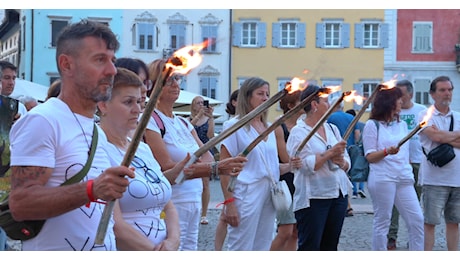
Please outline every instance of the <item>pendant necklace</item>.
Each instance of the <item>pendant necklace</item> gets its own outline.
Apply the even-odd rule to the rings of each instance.
[[[80,122],[74,112],[72,112],[72,113],[80,128],[82,132],[85,139],[85,141],[87,144],[89,151],[88,149],[88,154],[89,156],[90,152],[91,147],[89,143],[84,130]],[[93,127],[95,127],[94,125]]]

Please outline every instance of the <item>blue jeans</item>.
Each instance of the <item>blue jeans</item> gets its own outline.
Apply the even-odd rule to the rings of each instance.
[[[344,196],[340,195],[338,198],[332,199],[310,199],[310,207],[299,210],[294,213],[297,221],[298,235],[298,251],[337,251],[337,248],[343,224],[348,203],[348,196]]]
[[[364,182],[352,182],[353,186],[353,195],[358,195],[358,190],[364,190]]]

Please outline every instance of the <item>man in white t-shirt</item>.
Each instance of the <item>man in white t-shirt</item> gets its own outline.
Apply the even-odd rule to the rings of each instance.
[[[13,93],[15,85],[15,81],[17,76],[17,67],[11,63],[7,61],[0,61],[1,79],[0,77],[2,87],[1,88],[1,95],[8,96],[8,97]],[[27,112],[25,105],[20,102],[18,102],[18,114],[15,119],[19,119],[19,117],[26,114]]]
[[[117,37],[105,24],[84,20],[64,28],[57,40],[56,55],[57,66],[62,82],[59,98],[52,98],[28,112],[24,117],[14,123],[10,133],[11,147],[11,190],[9,198],[10,211],[16,220],[47,220],[37,236],[23,242],[23,250],[57,251],[116,250],[116,242],[113,230],[114,220],[111,214],[107,231],[102,244],[96,244],[96,236],[104,207],[101,201],[112,201],[121,198],[129,183],[127,177],[134,178],[133,171],[124,166],[110,167],[109,155],[104,148],[109,144],[104,133],[94,122],[97,102],[110,99],[114,77],[117,71],[114,65],[115,52],[120,47]],[[80,171],[88,160],[91,147],[96,148],[90,169],[84,178],[77,183],[59,186]],[[96,147],[92,146],[94,128],[99,136]]]
[[[460,210],[460,174],[459,170],[460,164],[460,113],[451,109],[450,105],[452,101],[453,91],[454,87],[449,77],[445,76],[439,76],[432,81],[430,85],[430,94],[435,103],[429,109],[432,113],[425,127],[420,132],[420,142],[425,152],[428,153],[433,149],[443,143],[447,143],[453,146],[453,150],[456,156],[449,162],[441,167],[435,166],[424,157],[420,165],[420,171],[419,182],[422,186],[422,201],[424,217],[425,247],[425,251],[432,251],[435,240],[435,226],[445,222],[445,227],[447,247],[448,251],[458,250],[459,236]],[[423,111],[418,116],[420,122],[427,112]],[[448,131],[452,121],[452,131]]]
[[[408,130],[411,131],[420,123],[418,120],[418,116],[420,112],[426,109],[426,107],[420,104],[413,102],[413,93],[414,89],[412,83],[408,80],[401,80],[396,83],[396,86],[403,92],[402,101],[402,108],[400,114],[400,120],[407,122]],[[412,166],[415,182],[415,188],[420,201],[421,189],[418,183],[418,174],[421,161],[424,155],[423,154],[419,138],[419,135],[415,134],[409,141],[409,158]],[[388,235],[388,240],[387,249],[392,250],[396,249],[397,234],[399,227],[399,213],[395,207],[393,207],[391,223]]]

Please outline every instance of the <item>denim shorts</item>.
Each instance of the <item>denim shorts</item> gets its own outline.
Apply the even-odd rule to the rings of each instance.
[[[424,216],[424,222],[427,224],[436,225],[441,224],[441,218],[444,214],[445,223],[460,223],[460,187],[435,186],[429,185],[424,185],[422,188],[422,201]]]

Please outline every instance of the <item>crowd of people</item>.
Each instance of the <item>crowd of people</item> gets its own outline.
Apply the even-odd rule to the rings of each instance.
[[[372,250],[379,251],[396,249],[399,213],[409,230],[409,250],[433,250],[435,229],[445,218],[447,250],[458,250],[460,214],[460,179],[454,168],[460,164],[460,113],[451,109],[453,86],[449,77],[439,76],[432,81],[429,92],[435,104],[428,107],[412,102],[414,89],[409,80],[398,81],[395,88],[377,90],[368,121],[355,126],[353,135],[346,141],[342,137],[353,118],[352,111],[343,112],[343,105],[321,125],[316,124],[328,111],[332,101],[318,93],[323,89],[315,84],[281,98],[280,106],[285,114],[307,98],[313,96],[300,111],[271,132],[246,156],[241,154],[248,145],[270,127],[267,111],[262,112],[191,164],[187,164],[193,153],[214,137],[215,128],[213,110],[204,97],[198,96],[192,101],[189,119],[174,114],[174,105],[180,94],[180,76],[172,74],[166,80],[138,145],[132,145],[135,131],[144,112],[146,100],[165,64],[165,59],[155,60],[148,64],[139,59],[114,56],[120,45],[111,29],[100,23],[83,20],[66,27],[56,41],[56,60],[60,78],[51,85],[45,103],[32,105],[34,100],[24,97],[21,101],[9,135],[10,143],[11,190],[9,196],[10,211],[16,220],[47,220],[38,235],[22,242],[22,250],[128,250],[197,251],[200,224],[206,225],[210,195],[209,181],[214,178],[220,181],[224,200],[215,235],[215,250],[222,250],[225,239],[230,251],[266,251],[270,250],[337,251],[345,217],[350,216],[351,196],[367,197],[362,183],[351,183],[347,174],[351,163],[346,147],[362,139],[365,156],[371,166],[367,186],[373,207]],[[270,83],[261,78],[251,76],[231,95],[226,111],[230,117],[223,125],[224,131],[270,98]],[[450,144],[457,156],[442,167],[432,165],[424,155],[444,142]],[[292,201],[289,210],[277,211],[272,200],[273,184],[281,180],[287,181]],[[17,67],[7,62],[0,61],[1,94],[8,97],[13,92]],[[96,241],[99,223],[107,203],[114,203],[113,213],[109,217],[108,228],[101,244]],[[61,185],[81,170],[89,158],[91,150],[96,150],[89,171],[79,183]],[[425,126],[404,145],[397,144],[423,120],[429,111],[433,111]],[[312,137],[301,150],[298,145],[314,130]],[[122,164],[126,155],[134,155],[128,166]],[[0,250],[5,240],[5,234],[0,231]],[[176,183],[176,178],[183,174],[186,180]],[[227,189],[233,180],[235,189]]]

